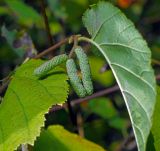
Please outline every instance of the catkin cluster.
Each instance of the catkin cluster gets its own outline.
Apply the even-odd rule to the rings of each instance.
[[[91,77],[91,73],[88,59],[87,55],[85,54],[82,48],[82,47],[79,46],[75,48],[75,53],[79,62],[79,64],[82,76],[82,81],[80,78],[77,73],[77,71],[74,60],[72,59],[67,60],[66,66],[68,75],[70,80],[70,82],[75,91],[79,97],[83,97],[87,95],[91,95],[93,92],[93,86]]]
[[[72,59],[68,59],[68,57],[66,54],[60,55],[59,55],[48,61],[43,64],[34,70],[34,75],[39,76],[37,77],[42,77],[47,74],[50,70],[59,65],[62,63],[66,62],[66,67],[68,76],[71,84],[74,90],[79,97],[84,97],[93,93],[93,86],[92,82],[91,75],[90,67],[87,55],[84,52],[82,48],[83,47],[77,46],[74,50],[78,60],[80,69],[81,70],[82,78],[82,80],[78,75],[78,71],[76,67],[75,61]]]

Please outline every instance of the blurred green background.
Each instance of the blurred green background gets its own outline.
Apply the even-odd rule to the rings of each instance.
[[[31,57],[47,48],[66,37],[75,34],[80,34],[88,36],[88,34],[82,23],[81,18],[84,12],[89,6],[98,2],[98,0],[21,0],[0,0],[0,30],[1,28],[0,37],[0,74],[1,84],[5,82],[5,78],[19,65],[28,57]],[[77,122],[73,122],[70,113],[67,109],[51,112],[46,115],[46,127],[53,124],[61,124],[67,129],[80,135],[102,146],[109,151],[135,151],[137,150],[129,118],[124,101],[119,91],[118,91],[108,95],[87,101],[75,106],[72,110]],[[110,0],[110,2],[121,9],[125,14],[129,18],[135,23],[135,25],[146,40],[152,52],[152,64],[156,74],[160,73],[160,12],[160,0]],[[89,45],[83,45],[88,54],[91,67],[95,90],[95,92],[112,86],[116,84],[115,80],[110,69],[101,55],[97,52],[95,48],[90,47]],[[47,15],[52,39],[52,43],[51,43],[47,33],[44,21],[43,12],[44,7]],[[63,46],[48,57],[66,52],[68,53],[71,48],[70,46]],[[76,95],[71,91],[69,99],[76,99]]]

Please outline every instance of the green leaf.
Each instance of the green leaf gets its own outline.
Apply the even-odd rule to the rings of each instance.
[[[17,21],[19,21],[26,25],[31,26],[36,23],[36,24],[40,26],[42,22],[42,18],[41,17],[33,8],[21,1],[17,0],[5,0],[5,1],[9,7],[17,16],[19,20]]]
[[[83,17],[83,21],[85,26],[92,37],[92,39],[90,39],[83,37],[79,40],[85,40],[90,42],[97,47],[104,56],[106,60],[109,64],[120,88],[126,104],[130,117],[135,135],[139,151],[145,151],[146,143],[152,123],[151,121],[151,117],[153,113],[156,93],[155,88],[155,77],[152,69],[150,65],[151,59],[151,54],[150,50],[140,34],[135,28],[133,23],[125,17],[125,15],[118,9],[109,3],[105,2],[100,2],[96,5],[93,5],[91,9],[87,10]]]
[[[66,130],[61,126],[59,125],[55,125],[57,126],[51,126],[46,130],[42,131],[41,135],[40,136],[35,143],[33,151],[51,151],[55,150],[56,151],[90,151],[104,151],[104,149],[96,144],[94,144],[94,143],[82,138],[81,137]],[[47,145],[47,149],[46,147]]]
[[[159,121],[160,115],[160,87],[157,87],[157,96],[155,108],[153,116],[153,124],[151,130],[151,132],[148,139],[147,146],[147,151],[158,151],[160,148],[160,119]]]
[[[96,98],[89,101],[88,103],[89,109],[90,111],[99,115],[103,118],[105,119],[109,119],[113,117],[117,116],[117,114],[118,114],[116,110],[113,106],[109,99],[104,97],[99,97],[101,98]]]
[[[33,74],[34,69],[44,62],[40,60],[31,60],[17,68],[15,75],[14,75],[5,95],[4,99],[0,106],[0,151],[12,151],[16,149],[18,145],[27,143],[29,144],[33,144],[35,139],[40,133],[40,129],[44,124],[45,117],[44,116],[48,111],[51,106],[57,104],[62,104],[66,100],[68,92],[68,85],[66,81],[67,77],[63,70],[59,68],[54,69],[45,79],[40,80],[36,77]]]

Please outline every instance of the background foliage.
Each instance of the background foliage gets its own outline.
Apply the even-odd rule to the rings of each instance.
[[[59,124],[64,126],[69,131],[77,133],[81,136],[102,146],[105,150],[116,151],[123,150],[132,151],[137,150],[127,110],[120,92],[117,91],[111,94],[91,100],[88,100],[78,105],[74,106],[72,117],[68,109],[53,111],[46,115],[45,129],[47,130],[50,125]],[[8,76],[17,66],[23,62],[26,57],[32,56],[38,52],[40,52],[47,48],[51,45],[45,28],[42,11],[41,1],[21,0],[0,0],[0,18],[1,22],[0,26],[1,30],[0,42],[1,40],[0,49],[0,79],[4,79],[1,83],[5,82],[4,77]],[[152,52],[152,65],[157,76],[160,72],[160,36],[159,38],[160,30],[160,0],[110,0],[110,2],[119,7],[125,14],[129,18],[133,21],[140,32],[147,41]],[[96,3],[99,0],[45,0],[45,6],[49,22],[51,32],[54,43],[70,35],[77,33],[84,35],[88,35],[86,30],[82,24],[81,17],[85,10],[92,4]],[[110,69],[106,63],[103,57],[98,54],[94,47],[91,50],[89,45],[84,45],[84,47],[88,53],[92,70],[92,73],[94,82],[95,92],[112,86],[116,84],[115,80]],[[53,55],[70,51],[70,46],[64,46],[55,51]],[[152,133],[149,139],[153,140],[159,136],[155,136],[157,127],[154,123]],[[77,98],[74,92],[71,92],[70,99],[73,100]],[[158,148],[159,144],[156,141],[151,150]],[[157,82],[158,86],[160,84],[158,80]],[[13,105],[14,110],[17,107]],[[3,98],[4,93],[3,91],[2,96]],[[92,50],[93,54],[89,51]]]

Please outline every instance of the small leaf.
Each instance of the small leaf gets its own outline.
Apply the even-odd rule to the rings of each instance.
[[[81,137],[66,130],[61,126],[57,125],[55,126],[51,126],[46,130],[42,131],[41,135],[40,136],[35,143],[33,151],[49,151],[53,150],[58,151],[104,151],[104,149],[96,144],[94,144],[94,143],[82,138]]]
[[[66,100],[68,92],[68,85],[66,81],[67,77],[63,70],[57,67],[53,70],[49,74],[45,79],[41,80],[34,76],[33,73],[34,69],[40,65],[45,61],[37,60],[31,60],[17,68],[15,75],[14,75],[3,100],[0,106],[0,151],[12,151],[16,149],[19,145],[27,143],[29,144],[33,144],[35,139],[40,133],[40,129],[44,124],[45,119],[44,114],[46,114],[51,106],[57,104],[62,104]]]
[[[125,15],[118,9],[109,3],[105,2],[100,2],[96,5],[93,5],[91,9],[87,10],[83,17],[83,21],[85,26],[92,37],[92,39],[85,38],[81,40],[86,40],[90,42],[95,45],[104,56],[111,68],[119,86],[125,101],[130,117],[136,139],[139,151],[145,151],[147,139],[149,134],[150,130],[152,124],[151,119],[154,109],[155,99],[156,94],[155,87],[155,77],[152,69],[150,65],[151,59],[151,52],[143,38],[135,28],[133,23],[125,17]]]
[[[89,110],[89,111],[93,111],[92,112],[97,114],[103,118],[105,119],[109,119],[113,117],[117,116],[117,114],[118,114],[116,110],[113,106],[109,99],[104,97],[99,97],[101,98],[96,98],[91,100],[88,102]]]

